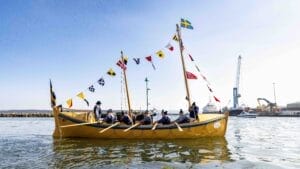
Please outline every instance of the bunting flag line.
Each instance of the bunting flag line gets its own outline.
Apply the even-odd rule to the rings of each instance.
[[[182,19],[181,17],[181,24],[180,22],[181,27],[189,29],[193,29],[193,25],[192,27],[191,22],[185,19]]]
[[[172,39],[173,39],[173,40],[178,42],[179,40],[179,39],[176,34],[175,34]]]
[[[162,50],[160,50],[157,52],[155,53],[157,54],[159,58],[164,58],[165,56],[165,55]]]
[[[211,88],[207,85],[208,90],[211,92],[213,92]]]
[[[107,73],[108,75],[112,76],[116,76],[116,74],[112,68],[110,68]]]
[[[220,101],[215,95],[214,97],[215,101],[220,103]]]
[[[95,89],[93,85],[92,85],[87,89],[91,92],[95,92]]]
[[[123,58],[123,62],[126,66],[127,65],[128,59],[127,55],[126,57],[125,55]]]
[[[152,56],[151,55],[146,57],[145,57],[147,61],[151,63],[154,70],[156,70],[156,68],[152,61]]]
[[[52,87],[52,83],[50,79],[50,88],[51,102],[51,106],[52,108],[56,106],[56,96],[54,92]]]
[[[82,99],[86,102],[87,106],[89,106],[89,103],[87,99]]]
[[[120,60],[115,64],[118,65],[121,69],[126,70],[126,66],[125,62],[123,62]],[[127,64],[127,61],[126,62]]]
[[[133,59],[137,65],[140,64],[140,58],[133,58]]]
[[[68,108],[71,108],[73,106],[73,102],[72,99],[68,99],[66,102],[68,106]]]
[[[89,102],[88,101],[85,97],[84,93],[83,92],[79,92],[81,93],[77,94],[77,98],[78,97],[86,102],[87,106],[89,106]]]
[[[190,54],[188,54],[191,61],[195,61],[194,60]]]
[[[196,64],[195,66],[198,72],[200,72],[200,70],[198,66]]]
[[[105,82],[103,78],[102,77],[97,81],[99,85],[104,86],[105,84]]]
[[[186,75],[187,79],[197,79],[197,76],[190,72],[186,71]]]
[[[174,48],[169,42],[166,46],[166,48],[167,48],[171,51],[175,50],[174,49]]]

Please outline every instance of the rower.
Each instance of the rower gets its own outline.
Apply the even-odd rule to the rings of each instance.
[[[123,112],[123,110],[121,113],[122,117],[121,115],[121,120],[120,121],[128,125],[132,125],[132,120],[129,116],[127,112]]]
[[[186,115],[185,116],[183,111],[184,110],[180,109],[179,113],[179,117],[173,122],[177,122],[179,124],[185,123],[189,123],[190,121],[190,120]]]
[[[162,110],[162,118],[155,123],[159,123],[160,125],[160,123],[164,125],[170,124],[171,122],[171,121],[168,115],[167,116],[167,111]]]
[[[143,125],[148,125],[152,124],[152,120],[150,115],[148,111],[145,111],[144,116],[144,118],[139,122]]]
[[[110,123],[111,124],[116,122],[117,121],[115,116],[112,111],[112,109],[108,109],[107,114],[107,115],[104,120],[106,123]]]

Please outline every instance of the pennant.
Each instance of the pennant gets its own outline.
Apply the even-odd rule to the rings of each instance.
[[[198,72],[200,72],[200,70],[198,66],[196,64],[195,66]]]
[[[95,89],[93,85],[92,85],[88,88],[90,92],[95,92]]]
[[[140,58],[133,58],[133,59],[137,65],[140,64]]]
[[[77,94],[77,98],[78,97],[86,102],[87,106],[89,106],[89,103],[85,97],[85,96],[83,92],[79,92],[81,93]]]
[[[126,66],[127,65],[128,59],[127,55],[126,57],[125,55],[123,58],[123,62]]]
[[[174,48],[169,42],[166,46],[166,48],[167,48],[171,51],[175,50],[174,49]]]
[[[172,39],[173,39],[173,40],[178,42],[179,40],[179,39],[176,34],[175,34]]]
[[[156,68],[152,61],[152,57],[150,56],[146,56],[148,57],[145,57],[147,61],[151,62],[153,69],[156,70]]]
[[[215,101],[220,103],[220,100],[216,97],[214,96]]]
[[[157,54],[159,58],[164,58],[165,55],[162,50],[159,51],[155,53]]]
[[[108,75],[112,76],[116,76],[116,74],[112,68],[110,68],[107,73]]]
[[[116,63],[121,69],[126,70],[126,64],[120,60]]]
[[[83,92],[79,92],[81,93],[77,94],[77,98],[78,97],[83,100],[84,98],[85,100],[85,96]]]
[[[190,72],[186,71],[186,75],[187,79],[197,79],[197,76]]]
[[[66,102],[68,106],[68,108],[71,108],[73,105],[72,99],[68,99]]]
[[[50,79],[50,95],[51,99],[50,97],[51,101],[51,106],[52,108],[56,106],[56,96],[54,92],[52,87],[52,83]]]
[[[180,22],[181,27],[189,29],[193,29],[193,25],[192,27],[191,22],[185,19],[182,19],[181,17],[181,24]]]
[[[213,92],[213,90],[207,85],[208,90],[211,92]]]
[[[189,57],[191,61],[195,61],[194,60],[190,54],[189,53]]]
[[[102,77],[97,81],[99,85],[104,86],[105,82],[103,78]]]
[[[145,57],[147,61],[152,62],[152,57],[150,56],[146,56],[148,57]]]

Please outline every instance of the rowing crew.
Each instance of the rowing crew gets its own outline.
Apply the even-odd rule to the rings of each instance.
[[[101,106],[101,102],[97,101],[95,106],[94,109],[94,116],[97,121],[101,120],[105,122],[110,124],[114,123],[118,121],[123,123],[127,125],[131,125],[136,123],[137,122],[138,122],[142,125],[149,125],[154,124],[152,125],[158,124],[167,125],[176,122],[179,124],[185,123],[189,123],[191,121],[198,120],[198,113],[199,109],[197,105],[196,107],[195,101],[189,109],[190,117],[187,117],[184,113],[182,109],[180,109],[179,114],[179,116],[175,121],[171,122],[171,120],[169,116],[168,117],[168,112],[163,110],[161,112],[162,118],[154,122],[153,121],[153,116],[156,114],[150,114],[148,110],[144,112],[146,113],[140,114],[136,116],[132,114],[132,117],[129,116],[127,112],[121,112],[121,115],[117,115],[113,113],[112,109],[108,109],[106,114],[102,113]]]

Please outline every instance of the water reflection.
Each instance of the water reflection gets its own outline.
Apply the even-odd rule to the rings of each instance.
[[[195,163],[205,163],[215,161],[217,162],[232,161],[230,157],[231,155],[227,147],[227,142],[225,138],[205,138],[201,139],[168,140],[106,140],[84,139],[53,139],[53,164],[55,168],[69,167],[109,165],[111,164],[115,165],[130,164],[135,164],[160,161],[161,162]]]

